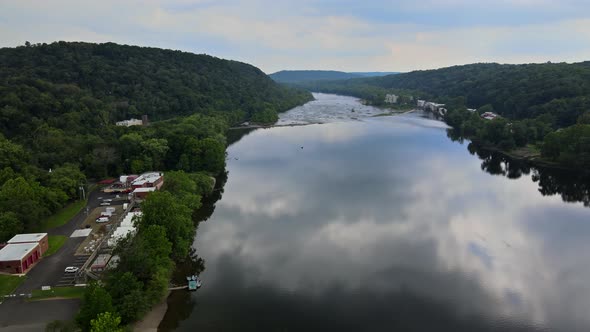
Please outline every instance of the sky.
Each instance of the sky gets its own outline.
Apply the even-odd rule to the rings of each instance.
[[[107,0],[95,1],[73,0],[0,0],[0,47],[14,47],[28,42],[37,43],[60,41],[114,42],[125,44],[167,48],[211,55],[250,63],[269,73],[285,69],[318,69],[352,71],[406,71],[437,68],[476,62],[521,63],[540,62],[575,62],[590,60],[590,0],[308,0]]]

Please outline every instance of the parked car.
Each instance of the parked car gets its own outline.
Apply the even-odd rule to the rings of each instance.
[[[108,222],[109,220],[109,218],[107,217],[100,217],[96,219],[96,222],[99,223]]]
[[[64,272],[67,273],[74,273],[79,271],[79,268],[77,267],[68,266],[70,267],[66,267]]]
[[[99,204],[102,206],[108,206],[112,205],[108,202],[103,202]]]

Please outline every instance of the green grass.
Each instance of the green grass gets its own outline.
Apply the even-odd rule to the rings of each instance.
[[[22,277],[10,275],[0,275],[0,296],[2,296],[10,294],[25,280],[25,277]]]
[[[80,211],[85,207],[87,202],[85,200],[81,200],[72,203],[68,205],[59,211],[55,214],[42,221],[39,231],[42,232],[65,224],[71,219]]]
[[[527,144],[526,147],[530,150],[536,153],[540,154],[541,152],[541,151],[540,147],[536,144]]]
[[[48,238],[48,250],[44,253],[43,257],[48,256],[53,254],[57,252],[64,244],[67,240],[67,236],[58,235],[52,236],[50,235]]]
[[[32,295],[30,300],[38,300],[54,298],[82,298],[85,291],[85,287],[77,287],[74,286],[70,287],[56,287],[49,290],[39,290],[37,289],[32,291]]]

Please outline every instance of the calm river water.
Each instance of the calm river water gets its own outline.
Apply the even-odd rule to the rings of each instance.
[[[329,122],[317,125],[263,129],[250,132],[228,148],[228,180],[211,217],[200,225],[195,244],[199,256],[204,259],[203,287],[196,292],[174,292],[169,299],[169,309],[159,329],[190,331],[590,331],[590,217],[588,179],[574,174],[535,169],[448,139],[445,124],[414,114],[386,117],[370,117],[383,111],[364,106],[353,98],[318,94],[316,101],[281,115],[281,123]]]

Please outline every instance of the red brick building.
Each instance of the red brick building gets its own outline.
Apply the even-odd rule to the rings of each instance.
[[[0,250],[0,271],[6,273],[17,274],[26,273],[42,256],[42,255],[39,243],[34,242],[32,243],[25,243],[9,244]]]
[[[38,243],[40,247],[41,255],[47,251],[48,247],[48,233],[30,233],[28,234],[17,234],[6,243],[9,244],[33,243]]]

